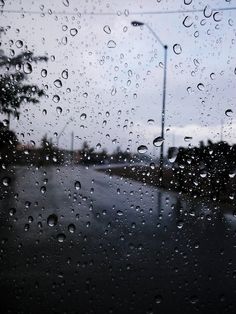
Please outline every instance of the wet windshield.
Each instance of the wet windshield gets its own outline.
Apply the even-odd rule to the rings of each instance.
[[[65,0],[46,2],[1,0],[0,5],[0,237],[1,244],[0,271],[1,309],[5,313],[235,313],[235,246],[236,212],[235,192],[236,186],[236,124],[235,111],[236,66],[235,53],[236,31],[236,10],[234,0],[196,1],[192,0],[170,1],[165,0],[147,1],[85,1]]]

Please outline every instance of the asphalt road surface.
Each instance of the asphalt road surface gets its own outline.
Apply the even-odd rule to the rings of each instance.
[[[12,174],[1,173],[0,228],[1,253],[0,260],[1,313],[157,313],[236,313],[236,219],[233,214],[235,209],[200,199],[191,199],[166,191],[161,191],[134,181],[117,177],[110,177],[91,168],[58,166],[41,169],[22,167],[16,168]]]

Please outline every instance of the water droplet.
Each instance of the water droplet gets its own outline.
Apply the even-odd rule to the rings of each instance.
[[[116,46],[116,42],[112,40],[110,40],[107,44],[108,48],[115,48]]]
[[[190,299],[190,303],[192,304],[196,304],[198,301],[198,297],[196,296],[191,296]]]
[[[222,18],[222,14],[220,12],[216,12],[213,14],[213,18],[215,22],[220,22]]]
[[[162,296],[161,295],[157,295],[155,298],[156,304],[160,304],[162,301]]]
[[[176,147],[171,147],[169,150],[168,159],[170,163],[174,163],[177,157],[178,153],[178,148]]]
[[[202,170],[200,173],[200,177],[202,178],[206,178],[207,174],[207,171],[206,170]]]
[[[23,45],[23,41],[21,40],[17,40],[16,42],[16,46],[17,48],[21,48]]]
[[[122,216],[123,215],[123,211],[119,210],[118,209],[117,214],[118,216]]]
[[[163,144],[164,140],[164,138],[162,137],[158,137],[153,140],[153,144],[155,147],[159,147]]]
[[[211,73],[210,76],[211,79],[214,80],[216,75],[214,74],[216,73]]]
[[[41,76],[45,78],[47,75],[47,70],[46,69],[42,69],[41,72]]]
[[[100,150],[99,149],[101,148],[101,144],[99,142],[96,146],[96,149]]]
[[[67,7],[69,7],[69,0],[63,0],[63,5]]]
[[[76,190],[80,190],[81,189],[81,185],[80,181],[76,181],[74,185],[74,186]]]
[[[32,67],[30,63],[29,62],[26,62],[25,64],[24,62],[23,69],[26,74],[28,74],[32,73]]]
[[[111,91],[111,95],[114,96],[117,92],[116,88],[114,86]]]
[[[15,215],[16,211],[16,209],[14,208],[10,208],[9,213],[10,217],[11,216]]]
[[[110,29],[109,25],[105,25],[103,28],[104,32],[108,34],[110,34],[111,33],[111,29]]]
[[[76,28],[72,28],[71,30],[70,28],[70,32],[71,36],[75,36],[78,32],[78,30]]]
[[[87,117],[88,116],[84,113],[83,112],[80,116],[81,121],[82,120],[85,120]]]
[[[64,79],[68,79],[68,70],[63,70],[61,74],[62,78]]]
[[[2,180],[3,185],[5,186],[9,186],[10,182],[11,181],[9,177],[4,177]]]
[[[58,95],[54,95],[53,97],[53,101],[56,103],[58,103],[60,101],[60,97]]]
[[[58,219],[57,215],[53,214],[52,214],[48,216],[47,221],[48,226],[52,227],[56,225],[58,221]]]
[[[29,230],[30,226],[29,224],[25,224],[24,229],[26,232]]]
[[[184,139],[184,141],[188,142],[192,140],[192,137],[188,136],[185,136]]]
[[[63,113],[62,112],[62,108],[58,106],[57,108],[56,106],[56,112],[59,114]]]
[[[211,17],[212,13],[212,11],[210,7],[208,6],[210,5],[206,5],[203,11],[204,16],[207,18]]]
[[[186,5],[190,5],[192,2],[192,0],[184,0],[184,4]]]
[[[225,111],[225,115],[229,117],[231,117],[233,113],[232,109],[228,109]]]
[[[192,20],[190,16],[186,16],[183,21],[183,25],[188,28],[192,26],[193,24]]]
[[[232,19],[230,18],[228,21],[229,26],[233,26],[234,23]]]
[[[74,233],[76,229],[75,225],[73,224],[69,224],[68,226],[68,230],[70,233]]]
[[[200,91],[204,91],[205,86],[203,85],[205,84],[199,83],[197,86],[198,90]]]
[[[54,81],[54,85],[58,88],[61,88],[62,87],[62,83],[61,80],[58,79]]]
[[[178,229],[182,229],[183,227],[183,221],[181,220],[180,219],[177,223],[177,227]]]
[[[148,149],[147,146],[143,145],[140,145],[137,150],[140,154],[142,154],[146,153]]]
[[[235,172],[231,171],[229,174],[230,179],[231,178],[234,178],[236,174],[236,170]]]
[[[181,54],[182,50],[182,46],[181,48],[180,44],[175,44],[173,47],[173,49],[174,53],[178,55]]]
[[[2,122],[5,127],[7,127],[9,124],[9,120],[5,119],[2,121]]]
[[[46,188],[47,187],[43,186],[40,188],[40,192],[43,194],[47,193],[46,192]]]
[[[58,242],[63,243],[64,242],[66,238],[65,234],[61,233],[57,235],[57,238]]]
[[[154,119],[148,119],[147,123],[150,125],[154,125]]]

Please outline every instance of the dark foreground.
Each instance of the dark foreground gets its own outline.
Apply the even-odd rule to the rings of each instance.
[[[233,214],[234,208],[229,206],[225,208],[200,200],[184,199],[173,193],[160,191],[133,181],[116,177],[111,178],[103,173],[80,167],[49,167],[42,170],[22,167],[15,170],[7,187],[1,182],[6,174],[1,174],[0,229],[1,253],[0,265],[1,313],[166,313],[236,313],[236,219]],[[55,214],[59,222],[54,226],[49,226],[47,220],[50,214]],[[81,190],[79,185],[76,181],[81,181]]]

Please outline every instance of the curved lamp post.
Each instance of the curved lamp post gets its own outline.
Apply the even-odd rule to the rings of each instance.
[[[166,84],[167,64],[167,56],[168,46],[164,44],[163,43],[158,36],[149,25],[143,22],[137,21],[132,21],[131,24],[132,26],[137,27],[146,26],[148,29],[153,35],[162,47],[164,50],[164,67],[163,86],[162,102],[161,121],[161,136],[163,140],[164,138],[165,118],[166,96]],[[164,140],[160,148],[160,183],[162,186],[163,176],[163,163],[164,159],[163,157],[164,149]]]

